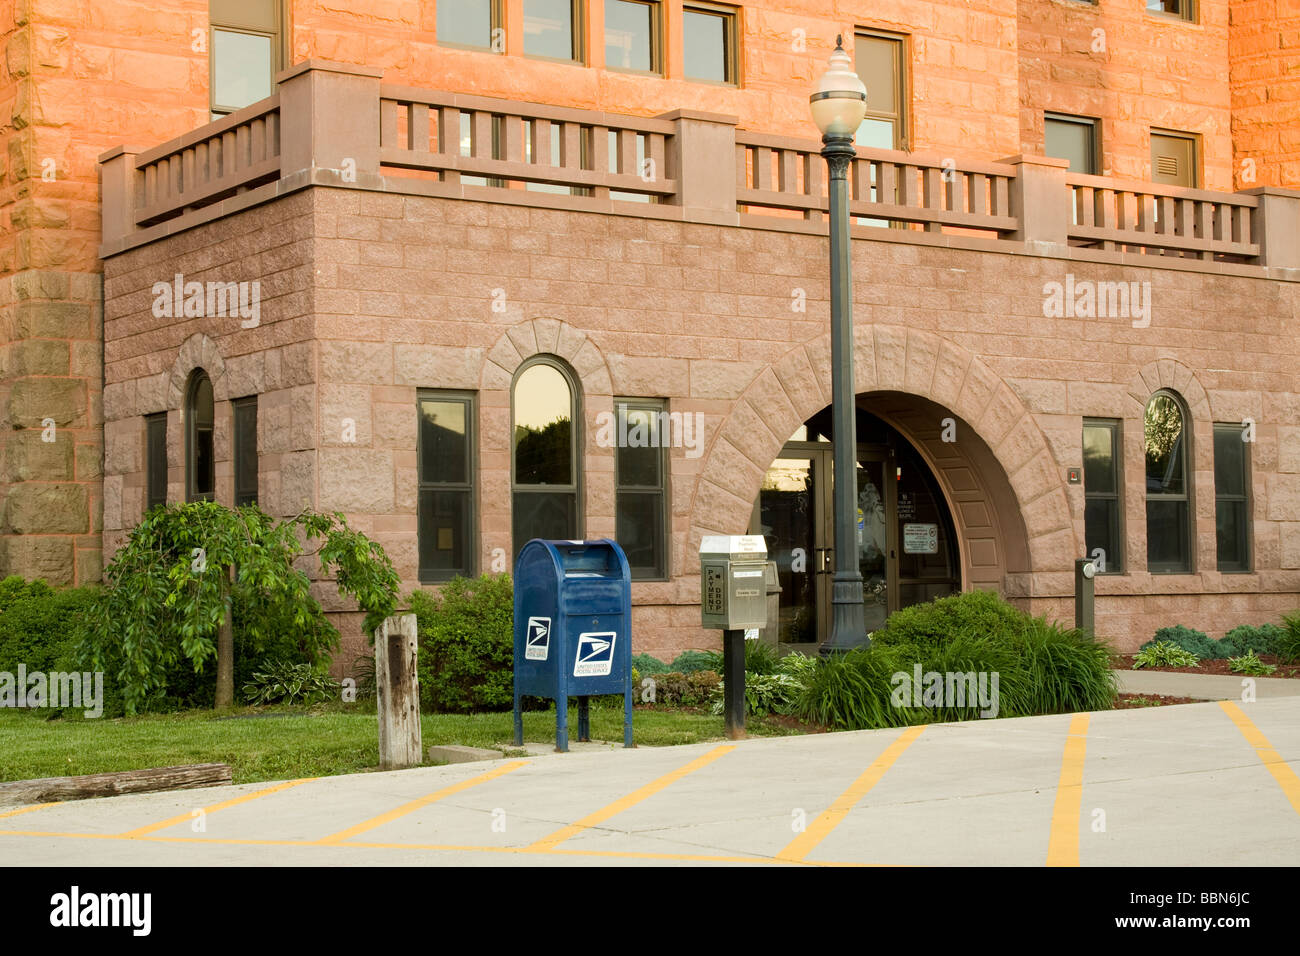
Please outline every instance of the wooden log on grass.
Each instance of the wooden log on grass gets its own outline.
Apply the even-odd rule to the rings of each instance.
[[[231,766],[221,763],[208,763],[120,772],[24,780],[0,783],[0,804],[14,804],[51,802],[134,793],[187,789],[232,784]]]
[[[395,769],[421,765],[422,758],[418,673],[416,669],[418,632],[416,614],[403,614],[389,617],[375,630],[375,675],[377,698],[380,767],[384,769]]]

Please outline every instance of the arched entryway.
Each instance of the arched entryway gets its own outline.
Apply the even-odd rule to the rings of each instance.
[[[1007,495],[1005,481],[986,445],[957,416],[926,399],[900,392],[878,392],[859,396],[857,404],[857,538],[855,550],[863,580],[867,630],[879,628],[893,611],[973,587],[1003,587],[1007,574],[1027,570],[1024,526]],[[776,561],[780,586],[778,627],[763,637],[786,644],[816,644],[828,639],[835,542],[831,486],[833,459],[831,411],[827,406],[795,429],[765,474],[754,502],[748,532],[765,536],[770,560]]]

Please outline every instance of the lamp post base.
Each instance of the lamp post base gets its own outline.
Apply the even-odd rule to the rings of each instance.
[[[829,639],[819,647],[819,655],[824,658],[860,647],[869,647],[871,643],[866,630],[863,597],[863,578],[856,568],[848,571],[835,571],[832,585],[832,623]]]

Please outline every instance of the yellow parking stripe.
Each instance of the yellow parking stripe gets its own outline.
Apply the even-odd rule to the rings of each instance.
[[[315,842],[319,845],[338,843],[397,819],[430,804],[483,783],[490,781],[527,765],[528,761],[513,761],[488,772],[452,785],[408,803],[395,809]]]
[[[1067,733],[1052,819],[1046,865],[1051,866],[1079,866],[1079,831],[1084,763],[1086,754],[1086,739],[1090,714],[1073,714]]]
[[[254,800],[264,796],[289,789],[319,778],[301,778],[240,796],[202,809],[200,814],[205,815]],[[190,813],[180,815],[121,834],[124,838],[139,838],[163,829],[195,819],[194,814],[192,810]]]
[[[1300,779],[1295,772],[1280,756],[1266,737],[1246,715],[1236,703],[1229,701],[1221,701],[1220,706],[1255,750],[1259,758],[1277,781],[1295,811],[1300,815]]]
[[[822,812],[812,824],[778,853],[776,859],[784,861],[801,861],[837,827],[851,811],[880,780],[896,761],[924,731],[925,724],[906,728],[829,808]]]
[[[0,812],[0,819],[10,817],[40,809],[58,805],[57,802],[51,802],[32,805],[9,811],[4,812]]]
[[[553,849],[557,845],[586,830],[597,826],[606,820],[659,792],[678,780],[698,770],[735,749],[735,745],[722,745],[676,770],[648,784],[578,821],[561,829],[529,846],[527,850],[540,852]]]

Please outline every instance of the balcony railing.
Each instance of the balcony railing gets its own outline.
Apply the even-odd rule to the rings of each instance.
[[[686,111],[645,118],[382,84],[377,70],[310,61],[282,74],[277,95],[148,151],[119,148],[103,155],[104,256],[310,185],[329,185],[802,231],[824,231],[828,207],[826,174],[818,143],[737,129],[734,118]],[[1060,160],[1018,156],[996,163],[859,147],[850,169],[850,209],[857,235],[920,242],[969,238],[1028,244],[1042,253],[1139,261],[1151,257],[1213,263],[1300,270],[1300,193],[1273,188],[1221,193],[1071,174]]]

